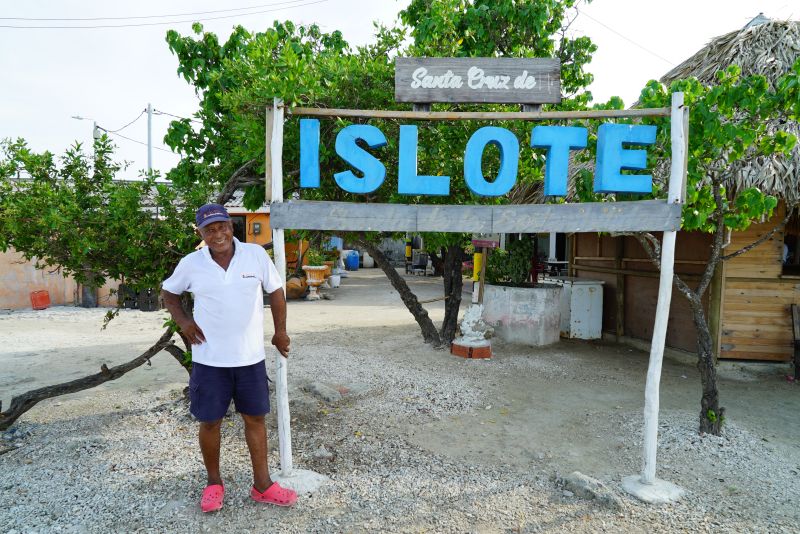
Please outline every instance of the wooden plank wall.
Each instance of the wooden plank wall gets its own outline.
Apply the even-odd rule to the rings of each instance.
[[[792,304],[800,304],[800,277],[782,276],[783,232],[778,232],[768,241],[745,254],[725,263],[723,279],[720,283],[719,308],[720,326],[717,339],[719,358],[772,361],[790,361],[793,356]],[[657,294],[658,281],[655,269],[644,258],[644,252],[634,238],[626,237],[622,252],[621,269],[615,265],[616,244],[613,237],[584,233],[575,235],[576,243],[572,267],[579,277],[604,280],[603,330],[607,332],[617,331],[616,285],[621,280],[624,284],[624,303],[622,333],[626,336],[647,340],[651,337]],[[676,248],[676,268],[693,286],[707,259],[711,236],[707,234],[679,232]],[[696,348],[696,334],[688,304],[682,294],[673,290],[667,338],[667,346],[694,352]],[[725,252],[730,253],[753,242],[780,222],[785,214],[782,203],[771,220],[751,226],[747,231],[733,233]],[[707,292],[704,302],[708,320],[712,319]]]
[[[791,304],[800,304],[800,278],[782,277],[783,232],[777,232],[773,238],[745,254],[727,262],[722,300],[721,358],[728,359],[791,361],[793,353],[793,338]],[[772,219],[762,224],[754,225],[745,231],[733,233],[727,251],[732,252],[752,242],[775,226],[784,216],[782,204]]]
[[[617,238],[593,233],[581,233],[574,236],[576,243],[572,265],[577,277],[603,280],[603,331],[608,332],[617,332],[617,283],[624,283],[624,310],[621,315],[623,322],[619,331],[621,335],[649,341],[652,336],[659,285],[658,272],[649,260],[638,241],[632,237]],[[692,352],[696,351],[696,334],[687,300],[674,286],[666,340],[667,346]],[[680,232],[677,237],[675,272],[685,276],[690,283],[695,283],[696,275],[701,272],[704,265],[703,254],[707,254],[710,238],[707,234]],[[620,258],[616,258],[619,239],[624,239]],[[623,268],[615,267],[618,262]],[[707,297],[704,301],[707,310]]]

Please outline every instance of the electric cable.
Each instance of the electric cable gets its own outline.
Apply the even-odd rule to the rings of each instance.
[[[109,17],[68,18],[50,18],[16,17],[0,17],[1,20],[36,21],[43,22],[47,21],[52,22],[58,21],[65,22],[93,21],[108,20],[121,20],[144,19],[190,16],[242,11],[295,3],[303,0],[288,0],[280,2],[274,2],[238,8],[233,8],[218,10],[183,13],[178,13],[159,15],[131,16]]]
[[[130,126],[139,120],[144,114],[148,110],[144,109],[136,118],[120,128],[113,130],[104,130],[110,133],[116,133],[121,131]]]
[[[175,118],[184,120],[188,120],[194,122],[201,123],[201,125],[203,121],[193,118],[179,116],[168,112],[160,111],[162,110],[153,109],[153,113],[159,115],[166,115]]]
[[[109,130],[98,125],[97,128],[105,132],[139,144],[147,147],[147,143],[126,136]],[[155,146],[151,148],[172,154],[180,157],[180,154],[176,154],[176,153],[166,149]]]
[[[635,41],[627,37],[616,30],[588,14],[588,13],[579,10],[580,14],[585,16],[591,20],[602,26],[618,36],[657,58],[669,64],[673,67],[677,65],[672,61],[647,48]]]
[[[195,19],[178,20],[159,22],[128,24],[119,24],[72,26],[28,26],[0,25],[0,28],[19,29],[100,29],[117,28],[140,27],[170,25],[186,23],[191,23],[233,18],[243,16],[247,16],[260,14],[294,8],[308,6],[328,2],[332,0],[317,0],[308,2],[270,9],[244,13],[214,17],[210,17]]]

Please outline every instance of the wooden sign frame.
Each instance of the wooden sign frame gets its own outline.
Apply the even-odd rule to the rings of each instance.
[[[450,112],[359,110],[298,108],[286,110],[278,98],[267,111],[266,134],[267,159],[266,188],[270,209],[275,263],[285,285],[286,266],[284,232],[285,228],[352,231],[423,231],[503,233],[551,231],[566,232],[611,232],[662,231],[663,235],[659,289],[645,393],[643,467],[641,474],[625,478],[625,488],[639,496],[634,488],[640,486],[646,489],[640,493],[650,495],[667,485],[676,488],[667,482],[655,479],[660,379],[672,290],[676,234],[680,227],[680,215],[685,200],[688,142],[688,108],[684,106],[684,93],[673,93],[670,108],[557,112]],[[627,117],[667,116],[671,117],[671,138],[672,156],[667,199],[630,202],[499,206],[462,206],[342,203],[336,202],[283,201],[283,176],[282,161],[284,112],[297,116],[389,118],[423,120],[466,120],[473,119],[537,121],[555,119],[567,120],[581,118],[593,119]],[[278,422],[282,476],[290,476],[293,470],[286,365],[286,359],[279,355],[277,359]]]

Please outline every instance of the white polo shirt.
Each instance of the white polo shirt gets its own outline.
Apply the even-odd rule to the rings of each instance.
[[[227,270],[222,269],[212,258],[208,246],[187,255],[180,261],[173,274],[162,283],[162,289],[177,295],[188,291],[194,295],[194,320],[205,335],[205,342],[192,347],[192,358],[194,362],[217,367],[234,367],[251,365],[265,359],[264,338],[264,320],[262,287],[269,294],[282,287],[282,281],[271,259],[261,245],[242,243],[234,237],[234,255]]]

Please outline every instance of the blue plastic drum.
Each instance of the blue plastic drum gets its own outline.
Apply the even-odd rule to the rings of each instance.
[[[354,271],[358,270],[359,266],[359,255],[358,251],[353,250],[346,257],[345,262],[345,266],[346,270]]]

